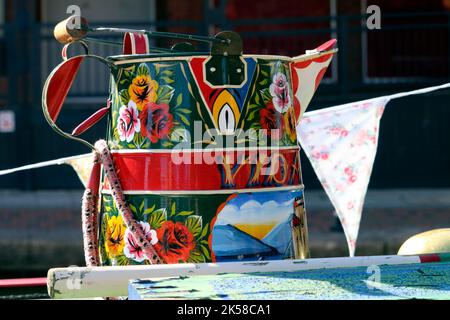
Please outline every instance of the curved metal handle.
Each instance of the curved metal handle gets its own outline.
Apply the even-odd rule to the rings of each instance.
[[[84,132],[91,127],[107,114],[109,110],[104,108],[96,112],[76,128],[71,134],[64,131],[57,126],[56,122],[68,93],[72,85],[81,64],[85,58],[94,58],[111,67],[111,62],[101,57],[90,55],[80,55],[67,59],[54,68],[46,80],[43,88],[42,97],[42,106],[44,117],[54,131],[66,138],[80,142],[95,151],[94,145],[87,141],[78,137],[78,135]]]

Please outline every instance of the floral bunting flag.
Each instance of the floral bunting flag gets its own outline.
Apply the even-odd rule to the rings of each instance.
[[[312,165],[314,170],[333,205],[343,226],[349,250],[350,256],[354,256],[364,200],[366,194],[377,149],[378,140],[379,122],[384,110],[385,105],[390,101],[389,96],[357,102],[305,113],[303,118],[297,130],[300,143]]]
[[[77,174],[84,187],[86,187],[89,181],[90,176],[93,165],[93,156],[92,152],[87,154],[81,155],[77,157],[70,158],[66,160],[65,159],[65,164],[71,165],[74,170]]]

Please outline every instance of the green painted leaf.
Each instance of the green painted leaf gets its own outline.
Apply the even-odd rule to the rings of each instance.
[[[175,215],[176,211],[176,204],[177,203],[173,202],[171,207],[171,211],[170,215],[171,217]]]
[[[116,128],[118,127],[114,128],[113,135],[114,140],[118,141],[120,140],[120,136],[118,132],[118,128]]]
[[[141,63],[138,68],[137,73],[139,76],[144,75],[149,75],[150,73],[149,67],[145,63]]]
[[[268,78],[265,79],[259,82],[259,86],[260,85],[262,86],[267,85],[268,81]]]
[[[177,98],[176,100],[176,104],[179,105],[181,105],[183,100],[182,93],[180,93]]]
[[[202,217],[197,215],[191,215],[185,220],[185,224],[186,226],[193,235],[197,238],[200,234],[202,230]]]
[[[136,65],[133,65],[124,69],[125,70],[129,72],[134,73],[136,68]]]
[[[173,73],[173,70],[167,69],[163,71],[162,74],[169,76],[173,75],[174,71]]]
[[[192,112],[192,111],[188,109],[182,108],[178,108],[177,111],[180,112],[187,114],[193,113]]]
[[[128,105],[129,99],[130,101],[129,91],[126,89],[122,89],[119,94],[120,96],[120,98],[122,105]]]
[[[141,205],[139,207],[139,211],[142,212],[144,208],[145,202],[144,204],[144,200],[142,200]]]
[[[182,211],[176,214],[178,216],[188,216],[193,214],[195,212],[193,211]]]
[[[130,263],[130,259],[129,259],[124,255],[120,255],[116,257],[117,264],[120,265],[129,265]]]
[[[199,239],[203,239],[207,234],[209,230],[209,226],[207,223],[204,227],[200,236]]]
[[[166,76],[163,76],[159,78],[162,79],[164,81],[168,84],[174,83],[174,80]]]
[[[133,204],[129,203],[129,206],[131,210],[134,214],[137,214],[137,210],[135,206]]]
[[[177,115],[185,125],[190,126],[189,120],[183,115],[178,113]]]
[[[141,148],[146,149],[148,149],[150,146],[151,145],[149,141],[146,141],[142,146]]]
[[[159,87],[157,93],[158,99],[158,103],[162,103],[169,104],[170,100],[171,100],[174,93],[174,89],[171,86],[163,85]]]
[[[195,249],[191,251],[190,256],[188,260],[188,262],[195,263],[201,263],[205,262],[205,258],[202,254],[198,249]]]
[[[207,260],[210,260],[211,258],[209,250],[209,248],[205,246],[201,245],[200,246],[201,250],[204,256]]]
[[[249,110],[260,109],[261,109],[261,105],[251,104],[249,104]]]
[[[169,141],[165,141],[161,143],[162,146],[167,148],[168,147],[173,147],[173,143]]]
[[[259,110],[253,110],[249,115],[247,118],[248,121],[250,121],[254,119],[255,117],[255,116]]]
[[[151,214],[154,210],[156,205],[151,206],[153,207],[148,208],[144,211],[144,215],[146,215]]]
[[[259,94],[256,93],[255,96],[255,102],[258,106],[260,103],[260,98]]]
[[[156,229],[160,228],[165,221],[167,221],[167,213],[164,207],[156,210],[150,215],[149,216],[148,220],[147,220],[150,225],[151,229]]]
[[[266,103],[272,100],[272,95],[271,97],[270,91],[269,89],[265,89],[261,91],[262,96],[265,103]]]

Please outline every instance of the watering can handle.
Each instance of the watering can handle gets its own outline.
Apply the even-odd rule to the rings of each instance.
[[[42,105],[44,116],[51,128],[59,134],[66,138],[78,141],[94,150],[95,148],[92,144],[78,137],[80,135],[86,131],[108,114],[110,109],[109,101],[107,106],[100,109],[90,116],[80,124],[70,133],[68,133],[59,128],[56,123],[66,98],[82,62],[83,62],[85,58],[93,58],[101,61],[111,68],[110,62],[103,58],[91,55],[81,55],[79,56],[72,57],[64,61],[53,70],[48,77],[44,85],[42,96]]]

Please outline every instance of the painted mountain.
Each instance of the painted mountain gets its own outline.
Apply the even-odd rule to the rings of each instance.
[[[280,223],[273,228],[261,241],[274,248],[276,248],[279,253],[284,258],[288,258],[290,255],[290,251],[292,244],[291,218],[291,217],[288,218],[288,219]]]
[[[247,258],[252,258],[252,260],[260,258],[268,258],[272,259],[280,257],[277,250],[269,245],[229,224],[225,225],[217,225],[214,227],[212,241],[212,248],[217,261],[232,260],[239,258],[239,260],[244,260]]]

